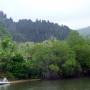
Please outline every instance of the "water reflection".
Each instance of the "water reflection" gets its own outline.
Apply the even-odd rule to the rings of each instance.
[[[8,89],[10,85],[11,84],[3,84],[5,85],[0,85],[0,90],[8,90]]]

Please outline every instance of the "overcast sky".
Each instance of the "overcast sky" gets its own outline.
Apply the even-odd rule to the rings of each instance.
[[[70,28],[75,29],[81,28],[83,27],[90,26],[90,0],[0,0],[0,10],[4,11],[6,13],[8,17],[11,17],[16,21],[20,19],[26,19],[24,18],[30,19],[34,21],[37,19],[49,20],[49,21],[57,23],[61,25],[61,24],[68,25]]]

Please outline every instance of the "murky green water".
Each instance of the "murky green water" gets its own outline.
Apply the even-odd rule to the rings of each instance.
[[[62,80],[48,81],[36,81],[24,83],[15,84],[7,85],[0,85],[0,90],[90,90],[90,78],[85,78],[83,79],[78,79],[66,80]]]

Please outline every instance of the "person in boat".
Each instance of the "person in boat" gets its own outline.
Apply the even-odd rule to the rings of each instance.
[[[3,79],[3,82],[8,82],[7,78],[5,76]]]

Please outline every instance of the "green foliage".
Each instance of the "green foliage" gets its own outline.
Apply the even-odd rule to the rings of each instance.
[[[0,39],[4,38],[5,37],[12,37],[10,35],[3,24],[0,22]]]
[[[82,68],[83,73],[90,73],[90,45],[86,44],[85,45],[79,46],[76,51],[76,59],[80,64]]]
[[[63,68],[63,76],[65,77],[69,77],[78,76],[80,72],[81,68],[79,64],[76,60],[72,59],[70,60],[68,60],[64,63]]]
[[[46,41],[42,43],[36,44],[33,48],[31,53],[32,55],[32,61],[35,65],[37,69],[38,68],[41,73],[41,77],[43,74],[44,79],[45,77],[48,78],[52,75],[52,72],[56,72],[60,75],[62,75],[62,71],[64,67],[63,68],[64,63],[65,63],[69,60],[75,59],[75,57],[74,53],[67,44],[68,43],[57,41],[59,40],[48,40],[50,41]]]
[[[8,77],[20,79],[25,78],[37,78],[50,79],[67,78],[80,76],[85,75],[90,75],[90,43],[89,39],[85,39],[80,36],[77,32],[71,32],[70,36],[68,37],[67,41],[63,41],[57,40],[54,38],[53,38],[49,40],[44,41],[40,43],[34,43],[30,42],[22,43],[17,43],[13,42],[11,38],[5,38],[1,39],[0,44],[0,77],[6,76]]]
[[[49,64],[49,69],[54,72],[58,72],[59,70],[59,69],[58,65],[51,64],[50,66]]]
[[[81,37],[77,31],[71,31],[70,35],[69,35],[67,40],[69,45],[73,48],[74,48],[78,45],[86,44],[85,43],[85,41],[83,37]]]
[[[68,42],[69,44],[75,52],[76,55],[75,59],[76,57],[76,61],[78,61],[81,67],[83,73],[88,74],[90,73],[90,40],[86,38],[81,37],[77,32],[72,32],[70,36],[69,37]]]

